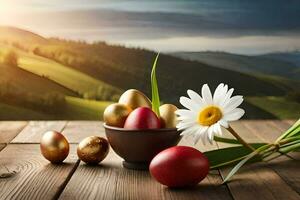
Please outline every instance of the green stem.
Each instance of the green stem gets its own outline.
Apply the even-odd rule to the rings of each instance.
[[[241,144],[252,151],[256,151],[256,149],[254,148],[245,141],[233,130],[231,126],[230,125],[227,129]]]
[[[295,124],[293,125],[283,134],[278,138],[277,139],[275,142],[276,143],[280,142],[281,140],[287,137],[292,133],[294,133],[295,129],[299,128],[300,124],[300,119],[298,119],[297,122],[293,123]]]

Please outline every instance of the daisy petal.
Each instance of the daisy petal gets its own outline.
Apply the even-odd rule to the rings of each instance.
[[[175,111],[175,115],[176,114],[179,116],[187,116],[194,117],[198,114],[190,110],[184,109],[179,109]]]
[[[213,126],[210,126],[208,129],[208,139],[211,144],[212,144],[213,139],[214,135],[213,128],[214,130]]]
[[[224,99],[225,98],[228,91],[228,85],[224,85],[223,89],[222,90],[219,98],[217,102],[217,105],[220,105],[222,101],[223,103]]]
[[[225,107],[228,103],[233,93],[234,89],[232,88],[230,89],[229,89],[224,98],[221,100],[220,105],[221,107]]]
[[[240,108],[237,108],[235,109],[229,113],[228,112],[225,116],[224,114],[224,119],[227,121],[235,121],[241,118],[245,113],[245,111],[244,110]]]
[[[180,135],[183,136],[183,135],[186,136],[192,135],[199,129],[197,125],[193,126],[192,126],[183,131]]]
[[[218,136],[222,136],[222,132],[221,125],[218,123],[216,123],[215,126],[215,131]]]
[[[186,97],[180,97],[180,100],[179,100],[182,105],[186,108],[190,110],[197,110],[199,109],[199,105],[198,105],[195,103],[190,99]]]
[[[218,121],[219,124],[225,128],[228,128],[229,127],[228,122],[223,119],[222,119]]]
[[[206,130],[207,132],[208,127],[204,127],[200,128],[195,134],[194,143],[194,146],[199,140],[201,138],[203,143],[205,144],[205,140],[202,139],[206,137],[204,137],[205,135]]]
[[[192,90],[188,90],[187,93],[191,100],[195,102],[196,104],[203,105],[203,101],[200,95],[194,91]]]
[[[204,99],[205,103],[209,105],[213,103],[212,96],[211,92],[207,84],[204,84],[202,88],[202,98]]]
[[[176,126],[177,130],[179,130],[180,131],[192,126],[196,125],[196,122],[192,121],[191,122],[181,123],[180,123]]]
[[[219,102],[221,97],[222,97],[224,84],[222,83],[218,85],[214,93],[213,98],[214,104],[218,105]]]
[[[194,117],[186,116],[181,116],[177,117],[177,120],[182,121],[191,121],[195,118]]]
[[[232,97],[229,101],[229,102],[224,108],[224,112],[227,113],[233,110],[239,106],[243,101],[243,96],[236,96]]]

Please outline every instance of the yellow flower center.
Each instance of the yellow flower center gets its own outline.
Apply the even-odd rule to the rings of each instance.
[[[210,126],[219,121],[222,117],[222,113],[221,111],[218,107],[214,106],[208,106],[199,112],[198,117],[198,123],[201,125],[206,126]]]

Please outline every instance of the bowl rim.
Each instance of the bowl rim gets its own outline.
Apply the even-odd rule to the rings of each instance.
[[[177,128],[167,128],[151,129],[129,129],[117,127],[110,126],[105,123],[103,123],[104,128],[107,129],[119,131],[126,132],[142,132],[140,131],[145,132],[163,132],[178,131]]]

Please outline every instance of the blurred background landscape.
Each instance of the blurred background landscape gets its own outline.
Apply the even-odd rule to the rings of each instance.
[[[157,74],[162,102],[178,105],[179,97],[185,95],[188,88],[199,92],[203,84],[208,83],[213,90],[221,81],[236,89],[234,94],[245,95],[243,106],[246,110],[245,118],[256,119],[288,119],[300,117],[300,1],[262,0],[245,1],[231,0],[163,0],[159,1],[133,0],[118,0],[114,1],[102,0],[54,0],[50,1],[32,0],[0,0],[0,120],[51,119],[69,119],[96,120],[102,118],[102,113],[106,106],[117,100],[121,93],[130,88],[136,88],[150,96],[150,71],[157,51],[161,52],[158,64]]]

